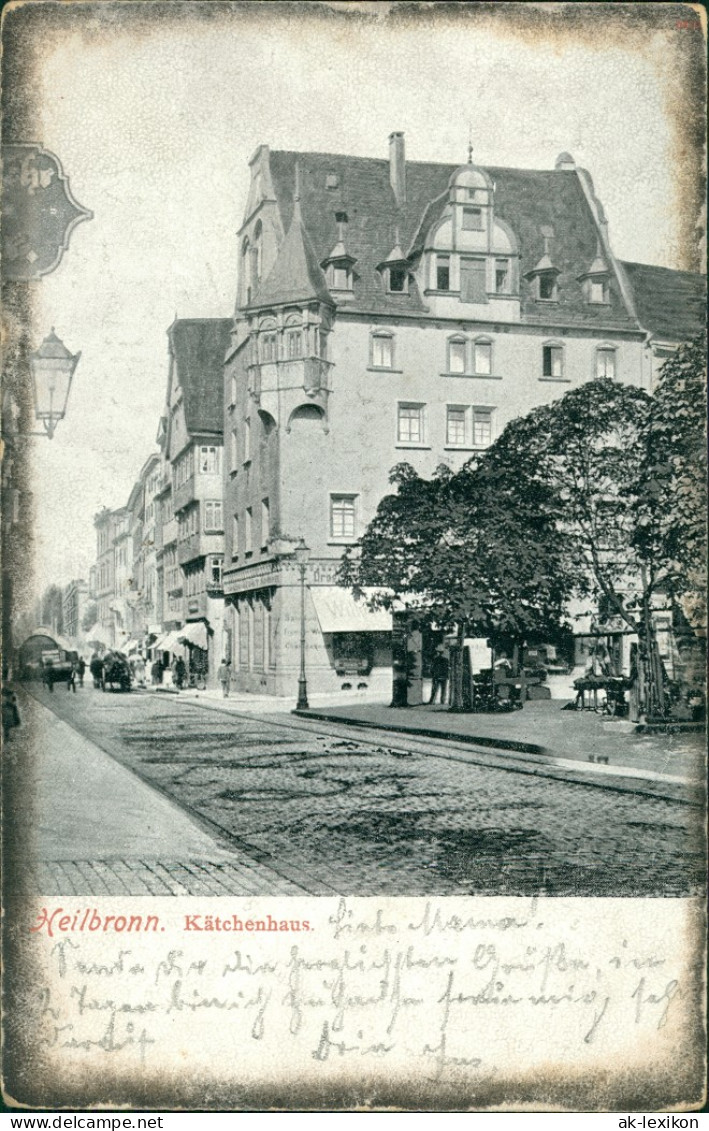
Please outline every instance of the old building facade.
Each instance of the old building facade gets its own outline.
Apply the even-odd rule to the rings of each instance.
[[[388,161],[319,153],[272,152],[262,145],[251,160],[251,188],[241,229],[236,311],[224,379],[224,582],[226,639],[237,687],[288,695],[296,684],[300,647],[300,570],[293,553],[302,538],[311,550],[305,576],[306,655],[309,686],[321,691],[389,685],[391,659],[389,621],[336,588],[335,575],[343,550],[359,538],[388,488],[388,472],[403,461],[428,477],[441,462],[455,469],[493,441],[509,421],[595,377],[609,377],[650,390],[668,329],[645,324],[653,269],[620,262],[612,252],[606,219],[589,174],[564,153],[549,171],[480,167],[471,160],[459,167],[406,161],[403,135],[391,134]]]
[[[222,365],[229,339],[230,319],[183,319],[175,321],[168,331],[169,363],[166,408],[158,436],[161,452],[153,498],[156,577],[156,599],[161,606],[163,635],[154,646],[162,654],[187,649],[191,669],[212,683],[223,651],[222,626],[223,601],[221,575],[223,556],[222,472]]]

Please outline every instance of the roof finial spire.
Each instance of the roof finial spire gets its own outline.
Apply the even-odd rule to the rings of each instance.
[[[296,220],[301,221],[300,191],[300,174],[298,161],[296,159],[295,168],[295,178],[293,204],[293,219]]]
[[[472,124],[473,123],[469,122],[469,130],[468,153],[468,164],[472,164],[473,147],[472,142]]]

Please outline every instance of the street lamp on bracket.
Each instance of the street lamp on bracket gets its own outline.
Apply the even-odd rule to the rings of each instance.
[[[50,440],[53,436],[58,422],[63,419],[65,414],[73,376],[81,354],[72,355],[57,336],[53,327],[50,333],[35,352],[30,354],[29,361],[32,382],[35,417],[43,426],[44,432],[30,433],[34,435],[46,435]]]

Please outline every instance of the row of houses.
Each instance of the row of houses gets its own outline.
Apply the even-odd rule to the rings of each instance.
[[[388,159],[279,151],[261,145],[250,160],[251,184],[238,241],[235,313],[224,319],[177,319],[168,330],[169,362],[166,397],[154,452],[145,462],[126,506],[96,515],[97,557],[90,584],[107,644],[147,648],[169,655],[180,648],[213,679],[222,656],[231,662],[233,684],[244,691],[290,694],[297,681],[304,629],[308,683],[319,692],[391,685],[391,618],[367,608],[335,584],[343,549],[357,541],[387,491],[390,468],[404,461],[426,476],[442,463],[456,469],[495,439],[509,421],[593,378],[605,377],[651,390],[659,368],[679,343],[699,333],[704,321],[704,279],[700,275],[618,260],[612,249],[605,213],[589,174],[564,152],[547,171],[479,166],[470,158],[461,167],[407,160],[403,134],[391,134]]]

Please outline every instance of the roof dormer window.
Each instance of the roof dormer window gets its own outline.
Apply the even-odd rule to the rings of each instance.
[[[578,277],[578,281],[581,283],[585,300],[588,304],[597,305],[607,305],[609,301],[609,268],[603,256],[601,247],[599,242],[596,256],[588,271]]]
[[[350,289],[350,273],[346,264],[342,263],[333,263],[330,268],[330,280],[333,288],[339,290],[346,290]]]
[[[537,276],[537,298],[542,301],[556,301],[557,297],[557,279],[555,273],[547,272]]]
[[[600,278],[589,279],[587,288],[588,294],[588,303],[605,304],[608,302],[608,284],[606,279]]]
[[[407,286],[408,278],[406,269],[402,266],[394,266],[387,269],[387,273],[388,290],[393,293],[407,293]]]

